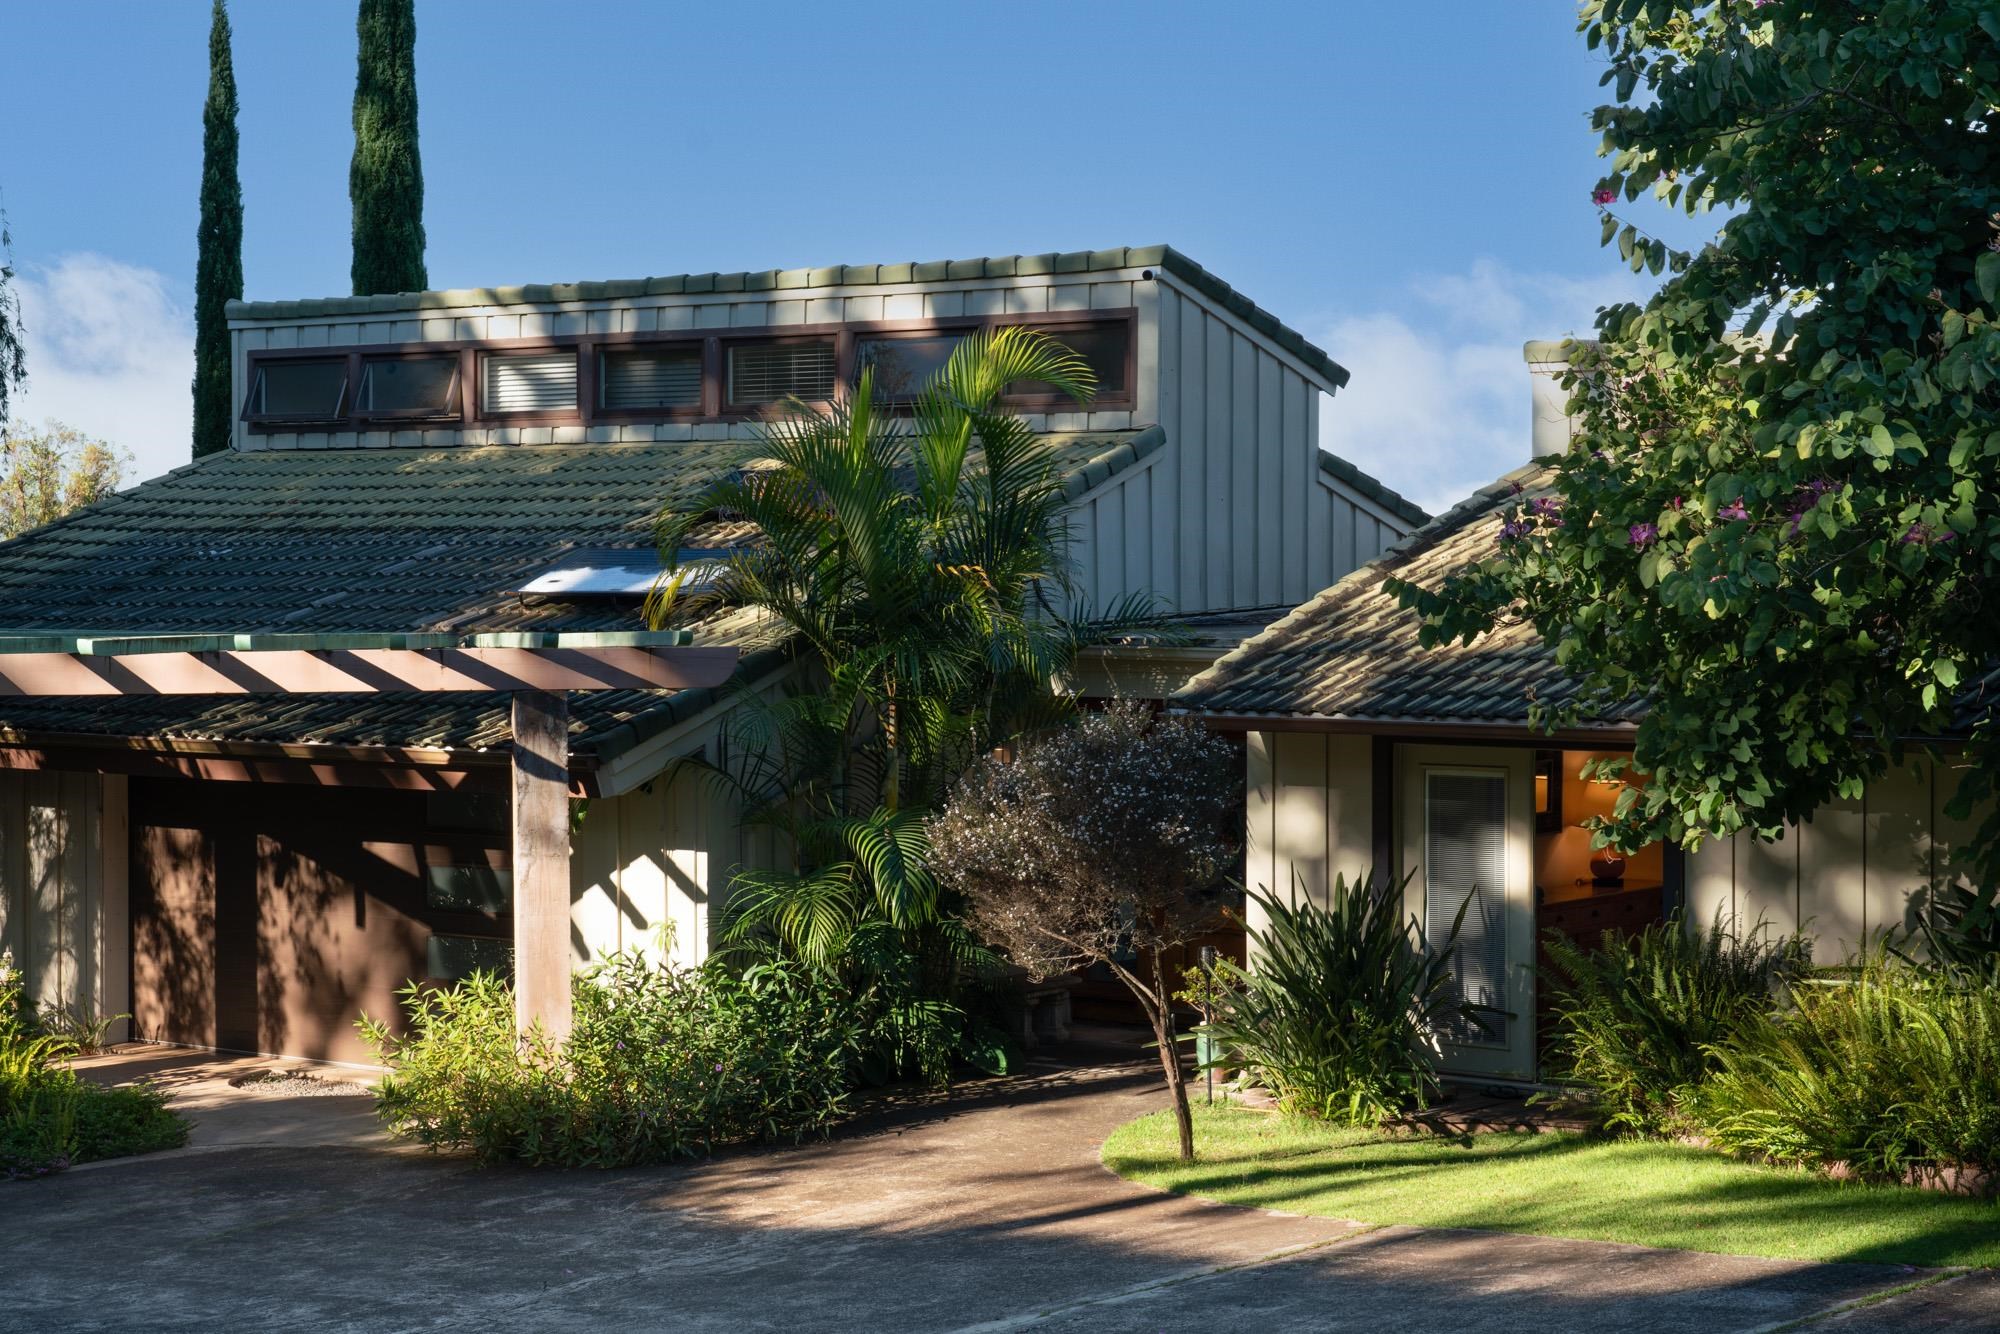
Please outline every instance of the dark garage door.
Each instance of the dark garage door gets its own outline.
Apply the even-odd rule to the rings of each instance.
[[[131,783],[133,1022],[137,1037],[234,1050],[341,1060],[371,1060],[353,1027],[357,1016],[397,1017],[395,993],[410,980],[453,972],[461,960],[504,958],[506,876],[494,800],[300,785],[136,779]]]

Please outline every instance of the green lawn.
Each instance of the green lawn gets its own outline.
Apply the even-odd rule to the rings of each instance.
[[[1163,1189],[1240,1205],[1376,1223],[1494,1230],[1773,1258],[1900,1263],[1922,1266],[2000,1266],[2000,1205],[1913,1189],[1834,1182],[1807,1172],[1751,1165],[1696,1148],[1639,1140],[1605,1140],[1570,1134],[1501,1133],[1459,1138],[1389,1136],[1239,1109],[1196,1105],[1197,1162],[1184,1166],[1176,1160],[1172,1121],[1162,1112],[1123,1126],[1105,1143],[1102,1160],[1119,1175]]]

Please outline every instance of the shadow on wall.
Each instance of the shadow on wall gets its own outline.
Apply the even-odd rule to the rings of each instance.
[[[290,785],[224,784],[147,780],[132,787],[133,1010],[137,1037],[225,1048],[344,1060],[371,1059],[353,1024],[360,1013],[400,1023],[396,992],[412,978],[425,978],[431,931],[466,930],[491,935],[499,928],[490,916],[432,909],[425,898],[426,806],[418,793],[341,791]]]

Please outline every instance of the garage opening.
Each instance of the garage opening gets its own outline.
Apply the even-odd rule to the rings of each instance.
[[[372,1060],[354,1025],[361,1015],[401,1021],[396,993],[411,981],[443,981],[481,966],[506,968],[512,951],[510,883],[505,795],[332,788],[296,785],[135,778],[130,787],[133,1036],[227,1050],[345,1061]]]

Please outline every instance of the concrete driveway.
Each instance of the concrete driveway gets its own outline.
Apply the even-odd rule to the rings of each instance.
[[[1098,1165],[1097,1146],[1114,1126],[1162,1103],[1158,1082],[1142,1065],[1111,1063],[1070,1069],[1050,1061],[1027,1076],[882,1109],[832,1143],[732,1155],[687,1167],[599,1174],[486,1170],[305,1127],[350,1099],[295,1099],[276,1143],[229,1135],[197,1147],[0,1188],[0,1323],[26,1330],[446,1330],[660,1328],[690,1331],[1008,1330],[1509,1331],[1770,1331],[1803,1320],[1831,1332],[2000,1328],[2000,1285],[1991,1274],[1944,1278],[1888,1266],[1794,1264],[1495,1234],[1379,1228],[1206,1205],[1124,1184]]]

